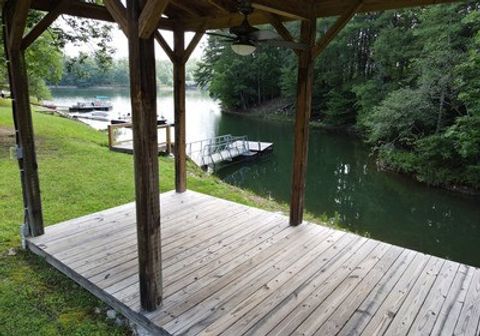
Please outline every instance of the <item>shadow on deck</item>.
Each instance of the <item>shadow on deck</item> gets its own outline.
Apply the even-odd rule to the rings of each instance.
[[[306,223],[298,227],[289,227],[287,217],[189,191],[183,194],[167,193],[161,195],[164,299],[160,308],[151,314],[140,311],[137,263],[135,208],[133,203],[47,227],[45,235],[27,240],[28,247],[62,272],[127,317],[159,335],[384,335],[428,334],[433,335],[478,335],[480,315],[480,270],[471,267],[314,224]]]

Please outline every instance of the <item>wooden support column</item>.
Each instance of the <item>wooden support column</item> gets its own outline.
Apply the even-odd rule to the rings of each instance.
[[[296,114],[295,125],[294,153],[292,179],[292,188],[290,208],[290,224],[295,226],[301,224],[303,220],[305,184],[308,150],[309,128],[309,124],[311,112],[314,62],[312,56],[312,48],[315,42],[315,19],[310,20],[301,21],[301,42],[309,46],[300,52],[298,67],[297,92]]]
[[[35,237],[44,233],[41,199],[33,129],[32,116],[29,98],[28,79],[25,61],[24,53],[21,49],[21,45],[29,5],[28,1],[9,1],[5,6],[2,13],[4,38],[4,48],[7,59],[12,103],[13,115],[16,131],[17,153],[21,177],[24,206],[25,208],[25,221],[28,231],[28,235]]]
[[[153,34],[144,39],[139,38],[139,19],[144,1],[140,0],[127,0],[127,15],[129,38],[129,56],[133,130],[136,206],[140,291],[140,299],[142,308],[147,311],[154,311],[161,302],[162,292],[161,244],[159,192],[157,120],[156,95],[155,58]]]
[[[174,137],[175,141],[175,184],[177,193],[181,193],[186,191],[186,125],[185,80],[185,35],[183,29],[174,29],[174,54],[173,65],[174,87],[174,113],[175,133]]]

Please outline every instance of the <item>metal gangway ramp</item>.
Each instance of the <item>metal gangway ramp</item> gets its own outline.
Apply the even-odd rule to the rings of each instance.
[[[186,149],[188,157],[200,167],[209,167],[213,168],[220,163],[231,161],[241,156],[250,156],[254,154],[251,150],[250,152],[248,137],[246,136],[233,136],[228,134],[207,139],[188,143]]]

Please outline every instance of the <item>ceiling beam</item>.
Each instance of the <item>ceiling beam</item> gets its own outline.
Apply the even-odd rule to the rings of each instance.
[[[173,51],[172,49],[166,41],[163,36],[159,31],[155,31],[154,33],[154,37],[157,42],[161,47],[164,51],[167,56],[168,56],[172,63],[176,63],[176,56]]]
[[[359,1],[346,10],[328,30],[316,43],[312,50],[312,54],[313,60],[320,55],[335,37],[345,26],[348,23],[358,10],[360,10],[363,5],[362,1]]]
[[[362,8],[357,12],[362,13],[380,11],[395,9],[424,6],[436,4],[457,2],[460,0],[364,0]],[[351,2],[334,0],[330,0],[326,1],[315,1],[314,8],[315,15],[318,17],[329,17],[342,15],[351,5]]]
[[[62,12],[69,2],[66,0],[57,0],[56,3],[56,7],[51,11],[46,14],[28,33],[23,39],[22,42],[21,49],[24,50],[28,48],[45,30],[49,28],[51,24],[55,21]]]
[[[285,27],[280,18],[278,15],[270,13],[264,13],[264,14],[276,31],[285,41],[292,42],[296,42],[294,38],[291,34],[289,30]],[[292,50],[298,55],[300,55],[300,50],[296,49]]]
[[[15,1],[13,9],[13,14],[11,20],[11,25],[9,33],[9,45],[12,50],[19,50],[21,47],[22,40],[26,25],[29,10],[31,4],[31,0],[24,0],[20,1]]]
[[[109,22],[117,22],[112,16],[105,6],[102,6],[91,3],[84,2],[77,0],[69,0],[69,5],[63,10],[62,15],[68,15],[77,17],[102,21]],[[49,0],[32,0],[32,9],[49,12],[54,9],[55,3]],[[158,27],[160,29],[173,30],[174,26],[174,22],[165,18],[161,18]]]
[[[216,8],[221,12],[225,14],[227,14],[231,13],[231,9],[223,2],[220,0],[208,0],[208,3]]]
[[[159,25],[160,20],[170,0],[148,0],[145,5],[139,18],[139,37],[143,39],[149,38],[157,29]]]
[[[195,33],[194,37],[192,39],[189,44],[187,48],[185,49],[183,62],[187,62],[190,59],[191,55],[200,41],[204,35],[205,31],[206,30],[202,29]]]
[[[257,0],[252,0],[252,7],[259,10],[275,14],[294,19],[299,20],[308,20],[312,15],[311,7],[311,3],[308,3],[302,0],[291,1],[287,1]]]
[[[217,4],[216,8],[220,11],[215,15],[199,16],[190,18],[186,17],[181,19],[180,18],[172,19],[161,18],[157,28],[167,30],[174,30],[175,22],[182,21],[185,29],[189,31],[196,31],[206,22],[206,30],[228,28],[241,23],[243,17],[237,13],[230,12],[226,1],[220,0],[206,0],[212,5]],[[109,22],[115,22],[112,16],[105,7],[91,3],[84,2],[79,0],[69,0],[69,5],[63,10],[62,14],[91,19],[99,20]],[[364,0],[363,6],[358,12],[366,12],[379,11],[391,9],[398,9],[408,7],[422,6],[434,4],[455,2],[455,0]],[[329,17],[342,15],[350,6],[349,2],[336,0],[315,0],[312,12],[318,17]],[[296,20],[291,16],[286,16],[278,13],[279,10],[285,13],[291,11],[290,7],[302,7],[296,2],[290,2],[278,0],[253,0],[257,8],[264,8],[261,10],[276,10],[278,15],[282,22]],[[50,0],[31,0],[33,9],[50,12],[55,6],[55,2]],[[258,10],[248,17],[252,25],[268,24],[269,20]],[[292,15],[305,16],[306,9],[300,9],[300,13],[294,13]]]
[[[106,8],[111,15],[124,33],[128,38],[128,28],[127,11],[125,7],[121,2],[120,0],[104,0],[104,4]]]
[[[177,8],[187,13],[188,13],[189,16],[195,17],[201,15],[200,13],[199,13],[195,10],[183,4],[176,1],[171,1],[170,0],[169,5]]]

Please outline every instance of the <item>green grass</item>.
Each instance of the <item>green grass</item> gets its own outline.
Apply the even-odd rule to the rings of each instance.
[[[13,124],[9,102],[0,99],[0,322],[0,335],[125,335],[130,332],[125,328],[116,327],[113,323],[106,321],[104,314],[98,315],[94,313],[96,307],[107,309],[101,302],[48,265],[42,259],[20,249],[19,227],[23,220],[22,203],[18,166],[16,161],[10,158],[10,147],[14,146]],[[133,156],[109,151],[107,147],[107,137],[105,133],[96,131],[80,123],[66,119],[34,112],[33,115],[45,225],[51,225],[62,221],[126,203],[134,200],[133,167]],[[233,187],[188,164],[188,188],[197,191],[249,205],[275,211],[288,211],[286,206],[259,197],[250,192]],[[163,193],[174,188],[174,168],[172,158],[160,157],[160,189]],[[16,256],[8,256],[8,251],[13,248],[17,251]]]

